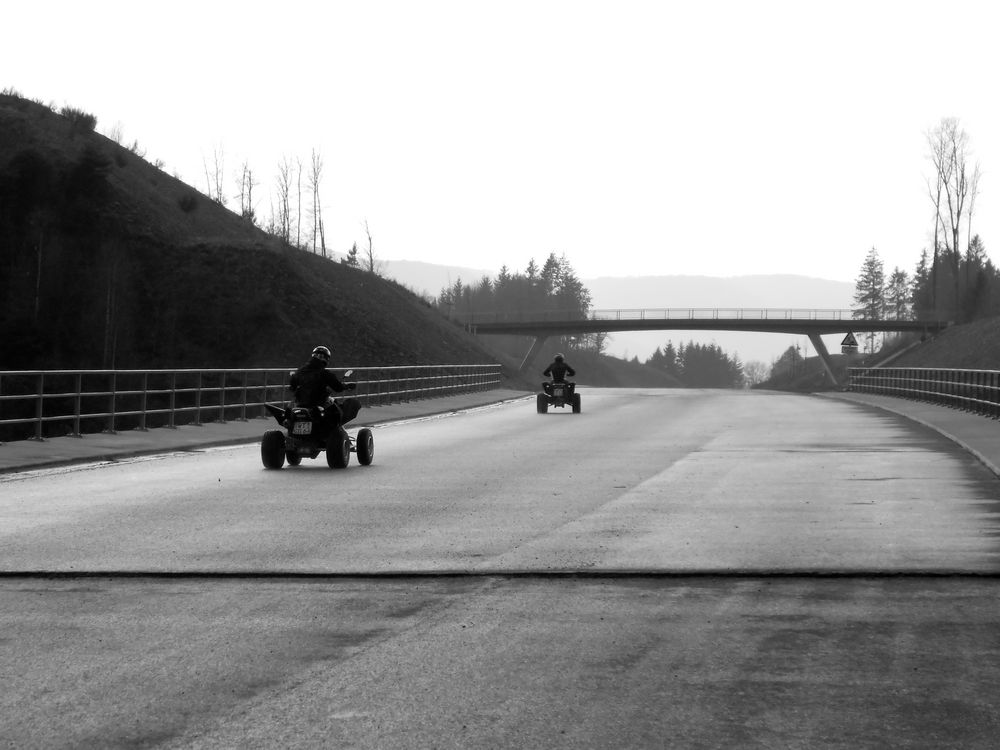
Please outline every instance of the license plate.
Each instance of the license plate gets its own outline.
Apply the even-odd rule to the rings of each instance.
[[[556,396],[563,396],[564,391],[562,387],[560,387],[554,388],[553,393]]]
[[[312,430],[312,422],[298,422],[293,425],[293,429],[292,431],[294,435],[307,435],[311,434]]]

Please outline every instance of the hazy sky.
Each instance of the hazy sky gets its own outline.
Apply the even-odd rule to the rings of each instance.
[[[959,117],[983,171],[974,224],[994,262],[1000,260],[1000,128],[998,13],[993,2],[795,2],[722,0],[715,2],[474,2],[470,0],[223,2],[55,2],[4,3],[0,86],[59,107],[69,105],[94,113],[104,134],[116,127],[171,172],[206,192],[205,165],[221,150],[231,196],[244,160],[259,178],[257,214],[269,218],[277,164],[284,156],[308,164],[313,148],[324,160],[322,196],[328,246],[340,252],[364,241],[367,220],[377,256],[497,270],[564,253],[580,276],[790,273],[854,282],[868,249],[875,246],[888,268],[914,269],[932,226],[925,133],[944,117]]]

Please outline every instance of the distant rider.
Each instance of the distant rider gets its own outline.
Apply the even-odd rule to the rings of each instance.
[[[557,353],[554,357],[554,361],[542,372],[544,376],[550,377],[552,382],[566,383],[566,376],[574,377],[576,374],[575,370],[566,362],[563,353]],[[542,384],[545,392],[551,394],[551,383],[547,382]]]
[[[331,358],[331,350],[324,346],[317,346],[312,351],[310,360],[291,375],[289,387],[293,393],[296,406],[311,408],[324,407],[325,421],[334,424],[346,424],[356,417],[361,408],[361,402],[356,398],[346,398],[337,403],[330,394],[356,389],[357,383],[343,383],[327,366]]]

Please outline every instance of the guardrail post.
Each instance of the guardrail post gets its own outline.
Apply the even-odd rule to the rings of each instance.
[[[220,373],[219,394],[219,423],[226,424],[225,412],[226,392],[226,372],[224,371]]]
[[[148,388],[148,372],[143,372],[142,381],[141,412],[139,430],[142,431],[147,431]]]
[[[115,371],[110,373],[110,382],[108,396],[108,419],[106,432],[110,434],[115,434],[115,423],[117,391],[117,380]]]
[[[37,380],[36,422],[34,440],[43,441],[42,429],[44,412],[43,407],[44,373],[39,373]]]
[[[242,406],[238,420],[239,421],[247,421],[247,407],[249,370],[243,370],[242,392],[241,396]]]
[[[172,371],[170,381],[169,412],[169,420],[168,427],[171,429],[176,429],[175,419],[176,411],[176,385],[177,375],[176,371]]]
[[[82,373],[77,373],[74,378],[75,388],[74,404],[73,427],[72,437],[82,437],[81,431],[82,391]]]
[[[203,382],[202,371],[198,371],[195,398],[195,415],[194,426],[202,426],[201,419],[202,393]]]

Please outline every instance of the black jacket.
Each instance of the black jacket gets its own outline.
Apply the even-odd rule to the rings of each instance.
[[[292,374],[289,386],[293,393],[296,406],[314,407],[325,404],[330,392],[341,392],[346,390],[346,386],[332,371],[327,369],[325,363],[312,358],[308,363]]]
[[[552,380],[556,382],[563,382],[568,374],[571,377],[575,376],[575,370],[569,364],[564,361],[562,362],[554,361],[541,373],[546,376],[551,376]]]

